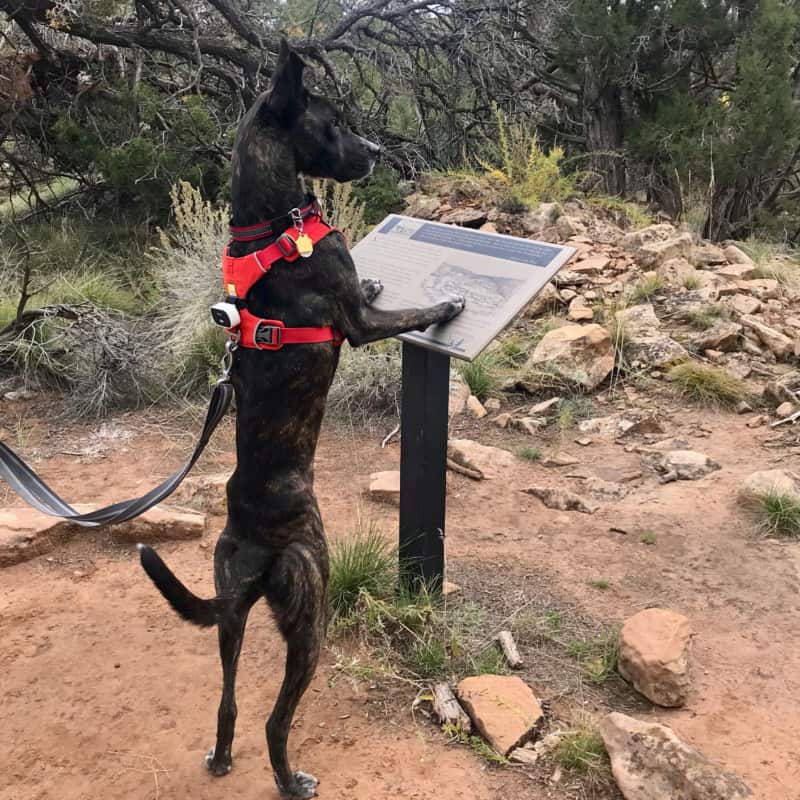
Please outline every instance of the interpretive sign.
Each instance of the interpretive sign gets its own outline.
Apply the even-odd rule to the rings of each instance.
[[[399,215],[390,215],[352,249],[352,254],[360,276],[381,280],[385,288],[374,303],[377,308],[393,309],[428,306],[450,295],[463,295],[466,299],[465,310],[449,323],[430,327],[427,331],[404,334],[399,337],[404,341],[469,361],[473,359],[500,333],[576,252],[573,248],[420,220]]]

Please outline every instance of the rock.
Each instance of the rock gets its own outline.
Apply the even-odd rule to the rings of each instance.
[[[166,540],[184,540],[201,537],[205,531],[206,525],[205,515],[200,513],[179,510],[166,506],[157,505],[133,520],[111,526],[108,529],[121,538],[134,543],[148,543]]]
[[[497,233],[498,231],[496,225],[492,222],[486,222],[480,226],[479,230],[490,233]]]
[[[441,205],[439,198],[435,197],[431,197],[421,194],[411,194],[406,199],[407,207],[405,213],[409,216],[425,220],[434,220]]]
[[[656,468],[665,475],[675,477],[672,479],[687,480],[697,480],[702,478],[714,471],[720,469],[720,465],[704,454],[691,450],[672,450],[664,453],[656,463]]]
[[[723,249],[723,253],[726,260],[731,264],[740,264],[750,266],[754,266],[753,260],[737,246],[732,244],[727,246]]]
[[[460,374],[453,374],[450,378],[449,387],[448,412],[449,418],[464,412],[466,409],[467,402],[471,394],[469,387]]]
[[[746,504],[750,504],[769,494],[777,494],[795,497],[800,501],[800,477],[789,471],[778,469],[762,470],[751,473],[743,482],[739,490],[739,500]]]
[[[591,476],[583,480],[583,488],[599,498],[616,501],[623,499],[628,494],[628,489],[622,484],[611,481],[607,481],[599,477]]]
[[[514,455],[507,451],[499,448],[483,445],[468,439],[456,439],[448,441],[448,457],[458,464],[466,468],[479,471],[485,478],[489,479],[499,477],[509,468],[513,468],[516,463]]]
[[[526,365],[525,370],[535,372],[542,369],[552,370],[556,374],[572,383],[589,390],[597,388],[610,374],[614,366],[614,351],[609,332],[598,324],[576,325],[568,324],[547,333],[538,344]],[[524,388],[524,378],[521,382]]]
[[[539,758],[539,754],[535,750],[526,748],[516,748],[509,753],[509,761],[521,764],[528,766],[532,766],[536,764]]]
[[[76,527],[27,507],[0,508],[0,568],[28,560],[48,552],[75,532]]]
[[[708,277],[703,273],[697,271],[690,261],[682,257],[678,257],[667,260],[657,267],[657,271],[658,275],[667,281],[674,284],[681,284],[688,278],[696,279],[701,285]]]
[[[28,389],[22,388],[23,389],[14,390],[4,393],[3,397],[6,401],[13,402],[18,402],[28,400],[34,397],[34,392]]]
[[[464,679],[457,685],[457,697],[472,720],[474,726],[494,749],[504,756],[534,737],[543,719],[543,713],[539,702],[529,687],[518,676],[481,675]]]
[[[519,222],[524,233],[529,236],[534,236],[541,233],[546,229],[554,225],[559,217],[559,206],[555,203],[542,203],[537,210],[527,212],[520,218]]]
[[[691,337],[691,343],[698,351],[709,350],[715,350],[723,352],[729,352],[737,349],[739,337],[742,331],[742,325],[726,320],[719,320],[710,328]]]
[[[583,498],[578,495],[563,489],[546,487],[530,487],[522,491],[540,499],[545,506],[552,509],[567,511],[577,511],[581,513],[592,514],[598,510],[599,505]]]
[[[469,228],[478,228],[487,221],[487,217],[486,212],[480,209],[470,208],[458,208],[445,214],[440,218],[440,222],[447,224],[452,224]]]
[[[741,323],[747,328],[755,333],[759,339],[778,359],[787,358],[793,355],[793,341],[782,333],[764,324],[754,317],[747,315],[743,315],[740,319]]]
[[[560,238],[563,240],[569,239],[579,233],[583,226],[577,221],[566,215],[560,215],[556,221],[556,229]]]
[[[460,585],[450,581],[445,580],[442,585],[442,595],[447,596],[460,593],[461,589]]]
[[[733,263],[720,267],[715,270],[715,274],[732,281],[739,281],[750,280],[756,277],[758,271],[754,264]]]
[[[614,778],[626,800],[746,800],[753,796],[748,786],[737,776],[724,770],[710,761],[698,751],[681,741],[669,727],[653,722],[642,722],[620,713],[614,712],[604,717],[600,724],[600,733],[610,758]]]
[[[486,409],[477,397],[471,394],[468,398],[466,406],[468,411],[474,418],[479,419],[485,417],[488,413]]]
[[[759,300],[746,294],[737,293],[729,297],[728,302],[731,308],[737,313],[743,315],[751,315],[756,313],[761,310],[762,304]]]
[[[536,404],[532,406],[529,412],[530,416],[535,416],[547,414],[549,412],[554,412],[562,402],[562,397],[554,397]]]
[[[489,411],[496,411],[500,409],[501,405],[500,400],[496,398],[488,398],[484,404],[485,408]]]
[[[373,473],[370,475],[369,498],[376,502],[399,506],[400,498],[400,470],[390,470]]]
[[[602,255],[596,255],[584,259],[571,266],[573,271],[580,274],[595,275],[601,274],[610,265],[610,258]]]
[[[700,245],[692,248],[692,261],[700,267],[708,267],[723,264],[728,260],[725,254],[721,248],[711,243],[705,242]]]
[[[763,393],[764,398],[773,404],[778,405],[784,402],[789,402],[795,404],[800,404],[800,371],[792,371],[773,381],[767,383],[764,388]]]
[[[664,241],[673,237],[676,235],[676,229],[670,224],[663,223],[646,227],[626,234],[622,239],[620,243],[623,248],[634,253],[638,252],[644,245]]]
[[[226,489],[230,474],[226,472],[187,477],[172,496],[172,501],[177,505],[213,514],[221,514],[225,512],[227,498]]]
[[[512,419],[512,423],[513,427],[528,435],[535,436],[539,433],[542,428],[546,427],[547,421],[543,419],[526,416],[524,417]]]
[[[572,271],[563,269],[554,276],[552,280],[556,287],[560,289],[564,287],[581,286],[591,282],[590,276],[585,275]]]
[[[644,268],[654,268],[671,259],[682,257],[687,259],[691,256],[693,243],[692,234],[685,232],[664,241],[645,244],[637,251],[636,256],[639,264]]]
[[[534,318],[546,314],[554,313],[558,309],[562,307],[561,298],[557,289],[552,283],[547,283],[528,305],[524,313],[528,318]]]
[[[640,304],[616,311],[616,319],[620,328],[627,358],[631,361],[638,361],[646,363],[651,367],[663,367],[689,359],[689,354],[684,347],[667,335],[661,332],[661,326],[651,304]]]
[[[776,296],[779,292],[779,285],[777,280],[773,279],[757,279],[753,280],[738,280],[733,283],[736,290],[750,293],[760,298],[765,299]]]
[[[579,459],[576,458],[565,453],[556,453],[556,454],[544,456],[540,462],[542,466],[552,468],[559,468],[568,466],[572,466],[579,463]]]
[[[492,422],[497,426],[502,429],[506,429],[509,425],[512,419],[512,413],[505,412],[500,414],[493,418]]]
[[[587,305],[583,297],[577,296],[571,302],[568,310],[567,319],[574,322],[591,321],[594,319],[594,312],[592,308]]]
[[[689,620],[682,615],[670,610],[650,608],[636,614],[625,622],[621,631],[618,667],[621,676],[652,702],[665,707],[678,707],[685,704],[690,687],[688,668],[690,637]]]
[[[777,407],[775,413],[776,417],[780,419],[785,419],[791,416],[795,412],[796,408],[792,403],[788,402],[784,402]]]

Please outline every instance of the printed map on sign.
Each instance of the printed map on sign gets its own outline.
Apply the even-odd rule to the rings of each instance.
[[[426,331],[400,335],[400,339],[471,361],[501,332],[574,254],[573,248],[473,230],[391,214],[354,248],[352,254],[360,277],[380,279],[385,287],[374,304],[380,309],[393,309],[428,306],[453,295],[464,295],[467,307],[458,317],[446,324],[431,327]]]

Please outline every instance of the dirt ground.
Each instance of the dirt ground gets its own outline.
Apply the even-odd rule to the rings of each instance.
[[[583,449],[567,437],[563,449],[580,459],[578,469],[612,480],[627,472],[643,471],[625,499],[605,502],[594,516],[549,510],[521,490],[534,483],[580,489],[575,466],[555,469],[521,460],[509,479],[477,482],[452,474],[448,501],[447,551],[454,573],[495,575],[500,586],[511,563],[517,580],[547,585],[592,619],[615,624],[648,605],[670,607],[687,614],[693,626],[693,691],[686,708],[669,712],[644,706],[638,713],[663,721],[710,757],[740,774],[763,800],[797,800],[800,791],[800,546],[759,538],[735,498],[742,477],[759,468],[798,468],[800,452],[786,433],[781,447],[772,447],[775,431],[746,428],[746,417],[695,413],[662,404],[658,409],[666,435],[679,435],[723,465],[721,470],[700,481],[660,484],[629,446],[599,441]],[[220,680],[215,635],[179,622],[140,571],[133,546],[116,544],[105,534],[86,533],[45,556],[0,571],[0,732],[0,800],[156,798],[277,798],[265,754],[263,723],[280,684],[283,650],[263,607],[251,615],[240,665],[234,771],[219,782],[202,769],[202,757],[213,741]],[[410,714],[414,691],[356,681],[337,668],[337,652],[330,650],[301,706],[289,744],[293,765],[321,777],[320,797],[340,800],[558,798],[567,794],[516,769],[494,770],[464,748],[448,744],[432,726]],[[44,424],[47,405],[31,404],[25,414],[4,414],[6,440],[30,457],[48,481],[70,500],[100,502],[131,496],[171,470],[188,450],[191,438],[155,424],[159,413],[126,415],[107,425],[99,446],[78,456],[96,425],[62,431],[55,423]],[[369,472],[398,467],[399,446],[380,447],[381,437],[327,425],[316,461],[318,497],[331,538],[351,529],[359,513],[372,514],[389,536],[396,532],[396,510],[361,499]],[[201,594],[212,594],[212,548],[223,518],[217,517],[202,540],[158,547],[178,575]],[[455,425],[455,433],[513,449],[522,441],[486,422]],[[213,472],[233,466],[230,429],[225,430],[199,468]],[[588,585],[601,577],[611,584],[605,592]],[[641,543],[646,532],[656,544]]]

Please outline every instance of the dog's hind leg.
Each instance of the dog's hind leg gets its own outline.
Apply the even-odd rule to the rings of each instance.
[[[223,688],[218,713],[216,744],[205,757],[205,765],[211,773],[218,777],[226,775],[232,768],[232,745],[237,714],[237,708],[235,700],[235,682],[239,656],[243,639],[246,622],[252,602],[248,600],[237,604],[220,620],[218,629],[220,654],[223,672]]]
[[[314,776],[301,772],[292,772],[289,766],[287,751],[288,734],[297,705],[312,679],[317,666],[326,628],[326,616],[327,554],[302,545],[289,545],[270,578],[267,596],[281,631],[287,643],[285,675],[275,706],[266,724],[266,734],[270,758],[277,786],[282,796],[290,798],[311,798],[317,794],[318,781]]]

